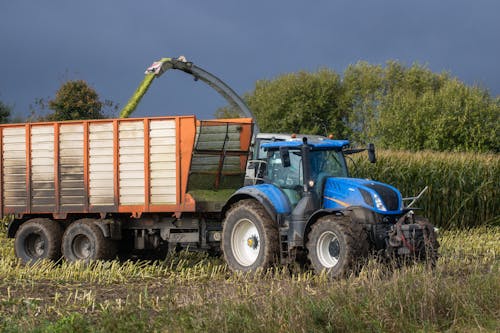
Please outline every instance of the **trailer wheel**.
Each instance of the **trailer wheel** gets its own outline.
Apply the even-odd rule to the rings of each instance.
[[[349,217],[328,215],[321,218],[313,225],[308,235],[308,240],[306,245],[308,252],[308,257],[313,268],[316,273],[320,273],[325,271],[330,278],[342,277],[355,272],[360,268],[362,261],[366,256],[368,251],[368,246],[366,233],[358,223],[352,223]]]
[[[87,262],[95,260],[103,260],[112,259],[116,253],[116,248],[115,244],[112,240],[105,238],[100,228],[94,223],[95,221],[91,219],[82,219],[74,222],[68,226],[62,238],[62,253],[65,259],[69,262],[83,261]]]
[[[61,252],[60,247],[61,243],[62,231],[60,225],[56,222],[52,220],[43,218],[35,218],[27,221],[20,226],[15,235],[14,248],[16,256],[21,259],[23,263],[34,263],[42,259],[57,260],[61,257]]]
[[[225,260],[229,267],[232,271],[253,272],[259,269],[264,269],[269,267],[275,263],[278,255],[279,246],[278,239],[278,229],[276,224],[269,216],[266,210],[257,202],[251,199],[239,201],[228,212],[224,221],[222,237],[222,248]]]

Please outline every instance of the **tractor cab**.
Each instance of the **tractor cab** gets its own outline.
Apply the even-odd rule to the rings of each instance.
[[[325,138],[315,138],[309,141],[305,136],[302,140],[279,141],[264,143],[260,147],[267,153],[267,157],[262,163],[263,167],[260,171],[261,182],[270,184],[280,189],[285,195],[289,203],[289,210],[295,218],[306,219],[318,209],[341,210],[351,207],[362,207],[383,216],[390,215],[400,215],[403,211],[403,203],[401,194],[397,189],[389,185],[371,180],[353,178],[349,177],[345,156],[367,150],[371,162],[375,162],[374,146],[370,144],[367,149],[349,149],[349,140],[333,140]]]
[[[262,144],[261,148],[267,152],[266,167],[263,173],[263,178],[264,182],[272,184],[279,188],[285,193],[289,200],[292,207],[295,207],[305,193],[314,195],[314,201],[320,205],[323,197],[322,193],[326,179],[330,177],[348,177],[348,171],[342,149],[350,143],[345,140],[332,140],[321,138],[309,141],[306,139],[283,142],[271,142]]]

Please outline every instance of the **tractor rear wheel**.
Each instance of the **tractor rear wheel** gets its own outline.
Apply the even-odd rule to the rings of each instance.
[[[278,231],[277,225],[271,218],[265,209],[256,200],[248,199],[236,203],[228,212],[224,221],[222,237],[222,248],[225,260],[229,267],[232,271],[253,272],[259,269],[265,269],[273,265],[277,260],[279,254]]]
[[[62,231],[60,225],[55,221],[45,218],[36,218],[27,221],[22,224],[15,235],[14,248],[16,256],[24,263],[34,263],[42,259],[57,260],[61,257],[61,252],[60,248],[61,244]]]
[[[313,225],[308,235],[308,240],[306,245],[308,252],[308,257],[313,268],[316,273],[320,273],[325,271],[330,278],[342,277],[357,272],[366,256],[368,251],[368,246],[366,233],[360,225],[351,221],[350,217],[329,215],[321,218]]]
[[[112,259],[116,253],[116,245],[112,240],[105,238],[101,230],[94,220],[90,219],[82,219],[76,221],[69,225],[64,233],[62,241],[62,252],[65,259],[69,262],[83,261],[88,262],[94,260],[103,260]]]

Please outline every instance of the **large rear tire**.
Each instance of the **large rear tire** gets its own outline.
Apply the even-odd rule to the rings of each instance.
[[[256,200],[248,199],[236,203],[228,212],[224,221],[222,237],[222,249],[224,254],[224,258],[229,268],[233,271],[250,272],[254,272],[260,269],[265,269],[276,263],[279,252],[279,245],[278,228],[265,209]]]
[[[325,272],[331,278],[343,277],[356,272],[360,269],[363,261],[367,257],[368,246],[366,233],[360,224],[352,222],[349,217],[342,216],[329,215],[321,218],[313,225],[308,235],[308,240],[306,245],[308,252],[308,257],[313,269],[317,273]]]
[[[76,221],[69,225],[64,233],[62,240],[62,253],[65,259],[69,262],[83,261],[88,262],[95,260],[105,260],[112,259],[116,254],[116,244],[112,240],[105,238],[101,230],[92,219],[82,219]]]
[[[59,224],[52,220],[44,218],[37,218],[26,221],[22,224],[15,235],[14,248],[16,256],[24,263],[34,263],[40,260],[47,259],[57,261],[61,256],[61,246],[62,230]]]

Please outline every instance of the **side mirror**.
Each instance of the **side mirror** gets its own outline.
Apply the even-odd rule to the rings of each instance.
[[[282,162],[282,166],[286,168],[286,167],[290,167],[291,164],[290,159],[289,151],[287,147],[280,147],[280,155]]]
[[[373,143],[369,143],[368,146],[368,158],[371,163],[375,163],[376,162],[375,145]]]

